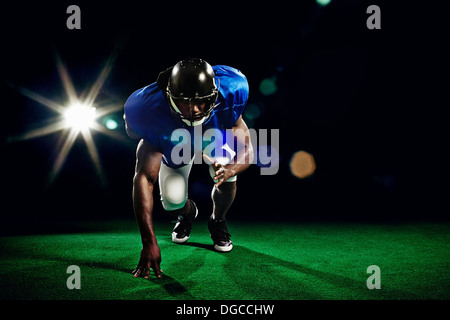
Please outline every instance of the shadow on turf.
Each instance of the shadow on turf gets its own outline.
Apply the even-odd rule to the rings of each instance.
[[[317,279],[318,286],[322,281],[327,284],[331,284],[337,291],[341,291],[342,299],[416,299],[420,297],[412,293],[384,287],[376,292],[367,290],[365,282],[365,275],[361,276],[361,281],[338,274],[330,270],[330,272],[320,270],[295,262],[284,260],[265,253],[257,252],[243,246],[235,245],[233,250],[225,255],[227,263],[224,267],[229,281],[236,283],[236,286],[245,288],[248,295],[247,299],[270,299],[284,297],[283,299],[301,299],[316,300],[327,299],[328,295],[323,293],[319,288],[313,288],[303,282],[305,275],[309,278]],[[183,299],[197,299],[188,291],[190,286],[186,287],[172,277],[164,273],[161,278],[151,277],[147,280],[156,285],[160,285],[171,297],[183,297]],[[128,264],[128,258],[113,263],[98,261],[72,260],[68,261],[65,257],[47,256],[52,260],[75,263],[81,266],[87,266],[95,268],[114,270],[128,274],[132,280],[132,270],[121,266]],[[188,242],[184,245],[204,249],[222,255],[214,250],[213,245],[193,242]],[[282,272],[283,267],[299,273],[299,277],[295,278]],[[46,257],[36,255],[41,259]]]
[[[309,278],[313,278],[332,286],[338,291],[342,291],[342,298],[336,297],[332,299],[406,299],[416,299],[419,297],[409,292],[407,293],[403,291],[384,287],[382,291],[373,292],[366,288],[365,275],[361,276],[361,281],[336,273],[331,270],[328,272],[316,269],[294,262],[288,261],[263,253],[257,252],[242,246],[235,245],[233,250],[227,254],[227,270],[234,270],[234,272],[225,272],[229,277],[230,281],[235,282],[237,286],[244,286],[250,295],[249,299],[272,299],[273,295],[278,297],[283,296],[287,299],[299,299],[318,300],[327,299],[328,293],[323,294],[320,290],[314,290],[303,282],[305,275]],[[163,286],[168,293],[174,296],[181,294],[189,294],[188,290],[171,277],[165,276],[169,279],[164,280]],[[219,254],[223,254],[214,250],[213,245],[193,242],[188,242],[183,245],[205,249]],[[290,269],[299,273],[299,278],[297,279],[285,275],[279,267]],[[269,275],[268,277],[276,280],[276,284],[268,288],[267,281],[261,281],[261,275]],[[251,269],[254,268],[255,272],[240,272],[244,266]]]
[[[187,242],[183,244],[181,245],[183,245],[195,247],[205,249],[210,251],[217,252],[214,248],[212,244],[206,244],[195,242]]]
[[[259,253],[242,246],[234,246],[233,252],[239,255],[240,259],[233,258],[233,254],[227,255],[227,268],[233,270],[237,270],[241,269],[243,265],[250,266],[254,266],[255,272],[253,277],[247,272],[233,272],[229,279],[233,281],[238,285],[243,286],[247,284],[246,288],[254,296],[249,299],[271,299],[272,294],[285,297],[285,299],[300,299],[317,300],[328,299],[328,292],[325,296],[318,290],[314,290],[303,283],[302,277],[295,279],[286,276],[277,268],[281,267],[290,269],[299,273],[319,280],[332,285],[343,294],[341,298],[335,296],[333,299],[399,299],[417,299],[418,296],[409,292],[383,287],[383,290],[367,290],[364,274],[360,281],[334,272],[328,272],[314,269],[298,263],[283,260],[273,256],[263,253]],[[267,275],[271,275],[269,277],[276,280],[277,285],[273,285],[268,292],[267,283],[259,280],[260,274]],[[269,296],[260,296],[265,290]]]
[[[161,277],[162,278],[158,278],[154,277],[147,279],[150,281],[155,284],[160,284],[163,288],[170,296],[174,297],[178,296],[182,294],[184,299],[194,299],[194,297],[189,293],[188,289],[181,284],[173,278],[163,273]]]
[[[189,300],[190,295],[187,289],[177,281],[175,279],[164,273],[161,274],[161,278],[157,278],[151,270],[151,276],[145,280],[157,285],[161,285],[166,292],[171,296],[175,297],[181,294],[186,295]],[[119,268],[117,264],[100,262],[92,263],[86,263],[85,261],[84,265],[89,265],[87,266],[93,267],[97,267],[105,269],[115,270],[124,273],[129,274],[131,280],[133,277],[131,269],[120,267]],[[140,278],[144,280],[142,275]],[[81,262],[80,265],[83,265]]]

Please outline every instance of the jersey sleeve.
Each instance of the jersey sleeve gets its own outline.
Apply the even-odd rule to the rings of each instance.
[[[156,84],[153,84],[136,91],[130,95],[124,106],[124,116],[126,132],[130,138],[137,139],[144,139],[159,151],[161,148],[159,140],[150,130],[153,126],[153,119],[155,116],[152,112],[151,103],[152,91],[157,90]]]
[[[232,108],[231,116],[232,116],[231,122],[234,125],[243,112],[247,103],[249,95],[249,86],[246,76],[239,70],[228,66],[218,65],[213,67],[216,75],[219,88],[219,90],[224,100],[224,106],[221,108]]]

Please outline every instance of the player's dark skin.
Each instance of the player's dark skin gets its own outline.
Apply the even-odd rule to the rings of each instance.
[[[162,154],[149,143],[141,140],[137,148],[135,174],[133,180],[133,202],[135,214],[141,235],[143,247],[141,251],[140,258],[137,268],[133,272],[134,277],[144,276],[144,278],[149,278],[151,268],[157,277],[161,277],[161,254],[154,231],[153,222],[153,207],[154,201],[153,192],[158,176],[162,158]],[[253,151],[250,140],[248,128],[241,116],[232,129],[236,130],[238,129],[245,134],[240,137],[244,146],[244,152],[239,154],[241,158],[234,162],[227,165],[222,165],[205,155],[204,158],[208,164],[212,164],[215,170],[215,175],[213,179],[218,181],[214,185],[211,197],[213,202],[213,217],[219,220],[224,219],[227,212],[234,200],[236,193],[236,182],[225,182],[230,178],[248,168],[253,159]],[[205,108],[205,104],[201,104],[195,103],[191,104],[178,101],[177,105],[183,116],[188,117],[198,115],[204,112]],[[190,201],[186,201],[186,205],[182,209],[171,211],[172,214],[179,215],[184,215],[190,212],[191,208]]]

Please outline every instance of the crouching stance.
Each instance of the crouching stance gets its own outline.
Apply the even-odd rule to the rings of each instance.
[[[194,139],[190,140],[192,153],[189,161],[181,162],[172,158],[172,151],[177,142],[170,139],[175,130],[182,128],[192,136],[195,129],[203,132],[209,129],[237,132],[236,137],[242,147],[242,152],[231,152],[231,157],[213,157],[205,153],[202,160],[209,164],[209,171],[215,183],[211,194],[213,209],[208,222],[208,228],[216,251],[229,252],[233,247],[226,221],[226,216],[236,194],[237,175],[247,168],[254,157],[247,125],[241,117],[248,99],[248,84],[246,78],[239,70],[223,65],[211,66],[202,59],[187,59],[160,73],[156,82],[134,92],[126,101],[124,117],[129,137],[140,139],[136,154],[136,165],[133,183],[133,204],[143,246],[137,267],[133,272],[135,277],[142,275],[148,278],[151,267],[157,277],[161,275],[161,255],[153,227],[154,185],[159,182],[160,199],[165,210],[179,217],[172,232],[172,241],[179,244],[185,242],[189,239],[192,226],[200,210],[188,195],[188,180],[192,165],[196,163],[194,153]],[[224,142],[225,149],[230,150],[229,146]]]

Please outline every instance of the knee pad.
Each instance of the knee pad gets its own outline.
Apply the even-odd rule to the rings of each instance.
[[[161,185],[161,200],[163,207],[166,211],[171,211],[183,208],[187,199],[187,192],[184,180],[182,176],[177,174],[170,174],[165,177],[165,181]]]
[[[188,179],[190,171],[192,165],[192,161],[188,165],[175,169],[168,166],[161,162],[161,166],[159,174],[160,199],[163,206],[164,210],[169,211],[177,210],[183,208],[186,202],[188,194]]]

